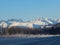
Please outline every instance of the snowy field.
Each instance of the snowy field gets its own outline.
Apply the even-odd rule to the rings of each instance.
[[[32,36],[34,37],[30,36],[31,37],[22,37],[24,38],[20,37],[0,37],[0,45],[60,45],[60,36],[57,36],[53,35],[55,36],[51,35],[49,36],[47,35],[43,36],[45,35],[41,35],[40,37],[35,36],[37,37]]]

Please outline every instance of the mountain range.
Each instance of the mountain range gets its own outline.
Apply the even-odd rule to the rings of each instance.
[[[18,27],[16,26],[23,28],[44,28],[46,26],[47,27],[51,27],[51,26],[56,24],[60,22],[60,19],[53,19],[43,18],[39,18],[34,20],[30,21],[32,20],[28,21],[24,21],[20,19],[8,19],[7,21],[3,20],[4,21],[0,20],[0,27],[7,28],[8,27],[9,28],[14,26]]]

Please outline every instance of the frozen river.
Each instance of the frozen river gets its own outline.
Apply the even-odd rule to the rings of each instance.
[[[56,36],[52,37],[48,37],[38,38],[34,37],[36,38],[16,38],[12,37],[10,38],[0,37],[0,45],[60,45],[60,36]]]

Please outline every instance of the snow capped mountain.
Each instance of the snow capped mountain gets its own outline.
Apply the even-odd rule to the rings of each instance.
[[[42,20],[47,23],[49,24],[47,25],[53,25],[57,23],[58,23],[57,20],[45,18],[45,19]]]
[[[41,25],[47,25],[49,24],[43,21],[43,20],[39,18],[40,19],[38,19],[31,21],[30,22],[34,24]]]
[[[36,28],[41,28],[39,27],[43,28],[44,26],[48,27],[52,27],[51,26],[60,22],[60,19],[55,19],[57,20],[53,19],[43,18],[39,18],[37,19],[29,22],[33,23],[33,27]]]
[[[31,22],[42,25],[50,25],[58,23],[58,21],[56,20],[45,18],[38,18],[38,19],[31,21]]]
[[[17,22],[23,22],[23,20],[19,19],[20,20],[16,19],[10,19],[6,21],[5,20],[1,21],[0,22],[0,27],[6,28],[7,27],[13,24],[15,24],[16,26]]]
[[[22,28],[32,28],[33,26],[33,24],[28,22],[15,22],[11,24],[10,23],[9,28],[14,26],[18,26]]]
[[[12,26],[18,25],[16,24],[24,21],[20,19],[10,19],[5,22],[9,25],[7,26],[14,25]]]
[[[60,19],[53,19],[43,18],[39,18],[37,19],[32,21],[26,22],[22,21],[24,20],[18,19],[20,20],[16,19],[10,19],[6,21],[0,21],[0,26],[5,27],[3,28],[10,27],[8,28],[15,26],[17,26],[25,28],[38,28],[46,26],[53,25],[60,22]]]
[[[57,19],[57,22],[60,22],[60,19]]]
[[[0,27],[7,28],[8,24],[6,22],[2,21],[1,23],[0,21]]]

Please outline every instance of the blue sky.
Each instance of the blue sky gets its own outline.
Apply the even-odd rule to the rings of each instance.
[[[0,0],[0,20],[5,20],[13,18],[16,19],[22,19],[26,21],[26,20],[30,20],[35,19],[40,17],[41,18],[60,18],[60,0]]]

